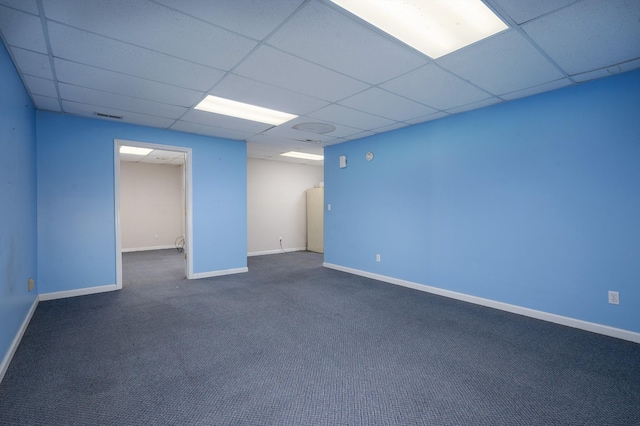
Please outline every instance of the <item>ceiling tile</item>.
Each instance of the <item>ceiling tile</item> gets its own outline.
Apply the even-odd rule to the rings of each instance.
[[[142,99],[105,92],[92,89],[61,83],[59,85],[60,95],[62,99],[95,106],[139,113],[167,118],[178,119],[187,111],[187,108],[150,101]]]
[[[261,82],[233,74],[228,74],[210,93],[217,96],[267,108],[273,109],[297,115],[303,115],[328,105],[328,102],[315,98]]]
[[[306,143],[288,139],[276,137],[269,135],[262,134],[253,136],[247,140],[247,148],[251,147],[252,150],[257,150],[270,151],[277,155],[290,151],[297,151],[320,155],[323,155],[324,149],[323,145]]]
[[[428,58],[381,34],[339,12],[333,8],[318,2],[309,3],[270,38],[268,43],[302,58],[312,61],[360,80],[373,84],[377,84],[413,69],[428,62]]]
[[[488,1],[498,7],[497,8],[505,13],[513,19],[516,23],[520,24],[540,16],[559,9],[567,5],[576,1],[576,0],[497,0],[490,0]]]
[[[398,123],[391,125],[387,126],[383,126],[379,128],[371,129],[376,133],[382,133],[390,131],[399,129],[407,126],[407,124],[405,123]]]
[[[90,88],[168,104],[191,107],[202,99],[202,94],[198,92],[127,75],[54,58],[54,64],[59,81]]]
[[[341,105],[379,116],[398,121],[404,121],[436,112],[434,109],[375,87],[374,87],[351,97],[340,102]]]
[[[234,66],[256,46],[256,42],[194,18],[147,1],[113,0],[49,0],[44,3],[46,17],[49,19],[149,49],[208,66],[228,70]]]
[[[620,64],[609,67],[604,68],[597,70],[579,74],[572,76],[572,79],[577,82],[583,82],[591,80],[610,76],[635,69],[640,67],[640,58],[635,60],[630,61]]]
[[[355,134],[361,130],[349,128],[342,126],[340,129],[336,128],[336,132],[333,132],[325,134],[319,134],[301,131],[294,129],[293,126],[300,123],[313,121],[306,117],[301,117],[263,132],[263,134],[268,136],[298,141],[314,141],[323,142],[333,140],[337,137],[337,133]]]
[[[470,104],[463,106],[457,107],[446,111],[451,114],[455,114],[459,113],[473,110],[485,107],[496,104],[502,102],[502,100],[498,98],[493,98],[481,101]]]
[[[491,97],[488,93],[475,87],[467,82],[433,64],[430,64],[381,85],[382,88],[425,104],[437,109],[444,110],[482,100]]]
[[[255,133],[221,128],[190,122],[182,121],[178,121],[172,125],[171,128],[173,130],[191,133],[215,137],[237,140],[244,140],[249,137],[255,135]]]
[[[177,86],[196,90],[205,91],[212,87],[224,74],[222,71],[196,64],[121,42],[58,24],[49,23],[49,32],[53,53],[55,57],[74,61],[113,71],[115,71]]]
[[[510,30],[497,35],[447,55],[437,60],[438,64],[466,80],[493,94],[498,95],[535,86],[564,77],[565,76],[522,36],[516,30]]]
[[[445,117],[450,115],[449,113],[445,112],[435,112],[437,113],[426,115],[428,116],[419,117],[415,119],[406,121],[406,123],[411,124],[417,124],[426,122],[431,121]]]
[[[29,91],[32,95],[38,95],[56,98],[58,96],[54,81],[48,79],[44,79],[39,77],[29,76],[24,76],[23,79]]]
[[[397,122],[395,121],[369,114],[339,105],[334,104],[307,115],[310,117],[333,123],[338,123],[362,129],[376,128],[394,124]]]
[[[36,0],[0,0],[0,5],[5,5],[15,9],[30,13],[37,15],[39,14],[38,8]]]
[[[57,98],[48,97],[39,95],[31,95],[37,109],[51,111],[59,112],[61,111],[59,102]]]
[[[170,126],[175,120],[119,110],[73,102],[63,100],[62,105],[64,112],[74,114],[86,116],[100,119],[104,119],[108,121],[123,122],[147,126],[153,127],[166,128]],[[117,116],[123,116],[122,120],[95,117],[95,112]]]
[[[266,1],[244,0],[216,0],[213,8],[210,0],[154,0],[157,2],[190,15],[240,34],[248,36],[260,41],[273,31],[276,27],[302,4],[304,0],[272,0]]]
[[[272,125],[218,114],[192,109],[187,112],[181,119],[181,120],[205,125],[214,127],[218,127],[231,130],[243,131],[253,133],[260,133],[272,127]]]
[[[365,89],[367,85],[351,78],[285,53],[268,46],[261,46],[233,71],[238,74],[283,88],[332,102],[336,101]]]
[[[577,74],[640,58],[640,0],[617,0],[613,1],[591,0],[584,0],[559,11],[527,23],[522,27],[540,47],[546,51],[569,75]]]
[[[6,43],[12,46],[18,47],[42,53],[47,53],[47,48],[40,18],[37,16],[8,8],[0,5],[0,28]]]
[[[48,55],[34,52],[15,47],[11,49],[11,51],[16,65],[20,72],[24,74],[53,80],[53,72],[52,74],[50,59]]]
[[[522,90],[502,95],[501,94],[501,98],[508,100],[512,100],[548,91],[553,90],[573,84],[572,81],[567,78],[563,78],[552,82]]]

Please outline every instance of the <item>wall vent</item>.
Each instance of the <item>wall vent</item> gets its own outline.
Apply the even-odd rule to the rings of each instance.
[[[119,116],[102,113],[96,112],[94,112],[94,115],[100,117],[106,118],[117,119],[119,120],[123,118],[123,116]]]

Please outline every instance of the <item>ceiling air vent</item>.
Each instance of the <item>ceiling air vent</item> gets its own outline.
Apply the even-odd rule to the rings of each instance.
[[[94,112],[94,115],[100,117],[113,119],[117,119],[119,120],[123,118],[123,116],[119,116],[102,113],[96,112]]]

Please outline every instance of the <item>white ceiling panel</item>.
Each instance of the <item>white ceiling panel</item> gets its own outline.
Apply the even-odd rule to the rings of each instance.
[[[133,112],[167,118],[178,119],[187,111],[187,108],[150,101],[142,99],[105,92],[64,83],[59,83],[60,94],[62,99],[85,104],[125,111]]]
[[[38,8],[36,0],[0,0],[0,5],[5,5],[10,7],[16,9],[37,15],[39,14]]]
[[[640,59],[636,59],[631,61],[597,70],[579,74],[571,76],[573,81],[579,82],[583,82],[599,78],[611,76],[617,74],[635,69],[640,68]]]
[[[51,64],[49,56],[47,55],[19,48],[13,48],[12,53],[17,67],[22,74],[35,76],[47,79],[53,80],[53,74],[51,68]]]
[[[57,98],[48,97],[39,95],[32,95],[33,100],[37,108],[43,110],[59,112],[61,111],[59,102]]]
[[[259,133],[267,130],[273,126],[269,124],[261,123],[223,115],[199,110],[189,110],[180,120],[206,125],[209,126],[218,127],[231,130],[244,131],[251,133]]]
[[[468,111],[485,107],[496,104],[502,102],[502,100],[498,98],[491,98],[486,100],[485,100],[459,107],[453,108],[447,111],[450,114],[455,114]]]
[[[267,46],[262,46],[234,70],[235,73],[260,81],[310,96],[333,102],[368,88],[366,84],[346,76],[314,64]]]
[[[391,93],[381,89],[374,87],[351,97],[340,102],[341,105],[393,120],[400,121],[408,120],[436,112],[436,110],[432,108]]]
[[[38,95],[57,98],[58,94],[56,88],[54,80],[45,79],[38,77],[31,76],[25,75],[23,79],[30,93],[34,95]]]
[[[640,68],[640,0],[482,0],[509,25],[510,29],[433,61],[326,0],[0,0],[0,35],[36,108],[93,117],[96,112],[124,117],[120,121],[210,136],[261,143],[248,153],[278,160],[279,148],[309,150],[460,113],[590,80]],[[277,127],[195,110],[195,105],[208,94],[295,114],[301,117]],[[295,123],[329,123],[337,129],[323,135],[291,129]]]
[[[559,11],[528,23],[522,27],[542,49],[546,51],[569,75],[577,74],[640,58],[640,0],[616,0],[612,1],[594,0],[584,0]],[[632,42],[620,42],[625,39]]]
[[[102,35],[197,63],[226,70],[230,69],[258,44],[254,41],[148,1],[114,0],[47,0],[44,4],[46,18]]]
[[[516,31],[510,30],[438,59],[437,63],[466,80],[493,94],[498,95],[542,84],[562,78],[565,76],[522,36]]]
[[[254,132],[250,132],[234,130],[200,124],[191,122],[181,121],[177,121],[170,127],[173,130],[203,135],[236,140],[244,140],[256,134]]]
[[[37,16],[2,6],[0,6],[0,31],[7,44],[18,47],[42,53],[47,53],[47,47],[42,27],[41,19]]]
[[[262,40],[276,28],[303,3],[303,0],[273,0],[265,1],[245,0],[216,0],[213,8],[211,0],[154,0],[159,3],[240,34],[245,35],[257,40]]]
[[[421,117],[419,117],[415,119],[406,121],[407,124],[417,124],[435,120],[441,118],[451,115],[449,113],[445,112],[436,112],[436,113]]]
[[[269,39],[268,43],[295,55],[372,84],[377,84],[427,63],[429,59],[379,33],[364,26],[334,9],[321,3],[314,2],[310,4],[289,21]]]
[[[444,110],[489,98],[491,95],[433,64],[430,64],[381,85],[382,88],[430,106],[436,109]]]
[[[394,124],[396,123],[396,121],[380,117],[335,104],[332,104],[309,115],[310,117],[323,121],[342,124],[361,129],[366,129],[377,128]]]
[[[298,115],[303,115],[321,108],[329,104],[328,102],[312,97],[244,77],[233,74],[228,74],[210,93],[213,95],[276,110]]]
[[[502,95],[501,94],[501,98],[508,100],[512,100],[529,96],[567,86],[572,84],[571,80],[567,78],[563,78],[552,82],[522,90]]]
[[[205,96],[198,92],[144,79],[63,60],[54,59],[57,76],[59,81],[108,92],[169,104],[189,107],[200,101]]]
[[[205,91],[211,87],[225,74],[221,71],[191,63],[183,60],[118,41],[54,23],[49,23],[49,32],[53,53],[55,57],[82,63],[109,70],[123,73],[194,90]]]
[[[167,128],[174,122],[174,120],[136,113],[101,107],[68,101],[62,100],[62,109],[67,113],[86,116],[96,118],[95,114],[96,112],[115,116],[122,116],[123,120],[109,119],[109,121],[124,122],[152,127]]]
[[[561,8],[576,1],[577,0],[488,0],[488,2],[494,5],[498,10],[502,11],[511,17],[516,22],[520,24],[528,21]]]

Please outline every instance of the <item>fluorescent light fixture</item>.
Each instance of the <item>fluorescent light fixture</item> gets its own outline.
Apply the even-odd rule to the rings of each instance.
[[[292,151],[280,154],[282,156],[297,158],[303,159],[314,160],[320,161],[324,159],[324,155],[319,155],[306,153]]]
[[[334,3],[412,47],[435,59],[507,29],[507,25],[480,0],[335,0],[330,0]]]
[[[210,95],[208,95],[205,99],[198,104],[195,109],[224,115],[254,121],[270,124],[276,126],[297,117],[296,115],[286,113],[239,102]]]
[[[122,154],[130,154],[144,156],[149,154],[149,153],[154,150],[147,148],[136,147],[130,146],[120,146],[120,148],[119,152]]]

